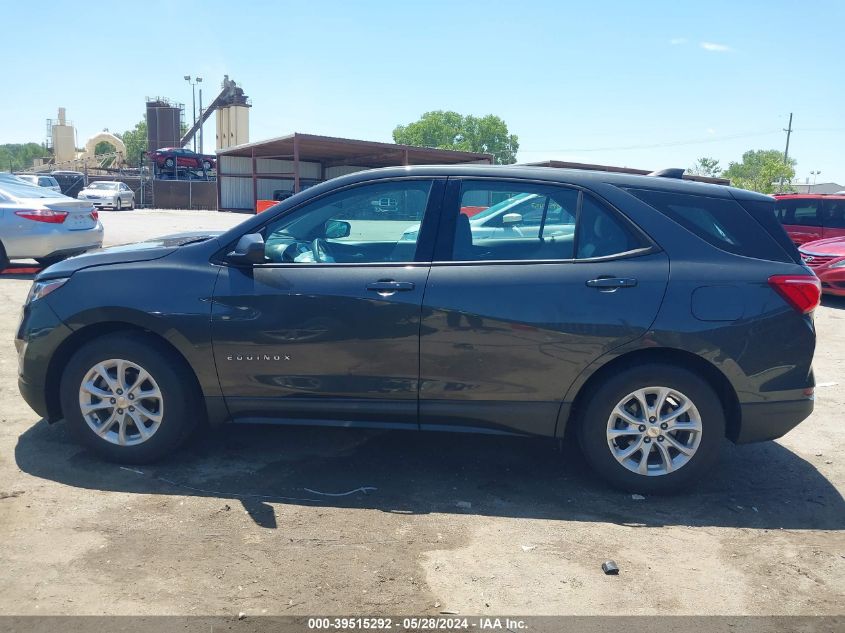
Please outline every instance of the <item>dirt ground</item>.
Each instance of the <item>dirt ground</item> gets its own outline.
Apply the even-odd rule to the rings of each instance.
[[[845,609],[845,414],[845,300],[826,299],[816,316],[820,344],[816,355],[817,403],[813,416],[779,441],[737,448],[726,442],[721,459],[709,480],[681,497],[637,499],[609,489],[591,476],[576,449],[535,440],[473,436],[254,427],[224,428],[202,437],[168,461],[134,470],[100,462],[71,442],[63,425],[41,422],[18,395],[13,335],[32,276],[0,275],[0,614],[435,614],[446,611],[468,614],[842,614]],[[243,218],[214,212],[102,212],[110,244],[195,228],[224,228]],[[613,558],[622,572],[606,577],[599,567]]]

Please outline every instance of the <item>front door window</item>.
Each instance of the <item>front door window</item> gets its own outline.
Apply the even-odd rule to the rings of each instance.
[[[359,186],[323,197],[267,225],[263,232],[266,256],[270,262],[309,264],[414,262],[420,229],[429,198],[432,183],[428,180],[411,180]]]

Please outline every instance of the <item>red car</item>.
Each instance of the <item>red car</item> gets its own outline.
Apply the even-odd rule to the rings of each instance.
[[[172,169],[176,166],[194,169],[203,169],[207,171],[213,169],[216,163],[216,156],[210,155],[198,154],[190,150],[182,148],[160,148],[153,151],[147,152],[147,156],[160,168],[168,169]]]
[[[823,293],[841,296],[845,296],[845,237],[836,237],[804,243],[799,249],[802,258],[807,265],[811,267],[821,281]]]
[[[792,240],[799,246],[807,242],[828,238],[839,237],[845,237],[845,195],[839,194],[784,194],[775,196],[776,200],[776,212],[778,219],[784,227]]]

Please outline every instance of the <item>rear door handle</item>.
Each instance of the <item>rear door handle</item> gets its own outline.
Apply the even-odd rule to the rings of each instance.
[[[414,290],[415,286],[414,282],[402,282],[390,280],[381,280],[383,281],[372,282],[367,284],[367,290],[376,292],[382,295],[389,295],[398,292]]]
[[[605,277],[600,277],[598,278],[589,280],[585,282],[588,287],[596,288],[602,291],[612,291],[621,288],[635,287],[637,284],[637,280],[633,278]]]

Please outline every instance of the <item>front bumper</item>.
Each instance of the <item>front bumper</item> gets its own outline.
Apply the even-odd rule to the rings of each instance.
[[[822,284],[822,292],[828,294],[839,296],[845,296],[845,267],[829,268],[825,270],[817,270],[816,272]]]
[[[44,298],[24,307],[22,319],[14,341],[18,356],[18,387],[23,398],[36,413],[52,422],[59,418],[58,393],[58,381],[60,376],[52,375],[51,371],[62,367],[62,359],[56,359],[56,351],[72,332],[58,317]]]
[[[808,397],[798,400],[756,403],[746,403],[741,405],[741,423],[738,436],[734,440],[737,444],[757,442],[775,439],[783,436],[805,419],[812,413],[814,406],[814,397]]]
[[[96,208],[112,208],[117,206],[114,198],[104,198],[98,199],[84,198],[85,201],[92,205]]]

